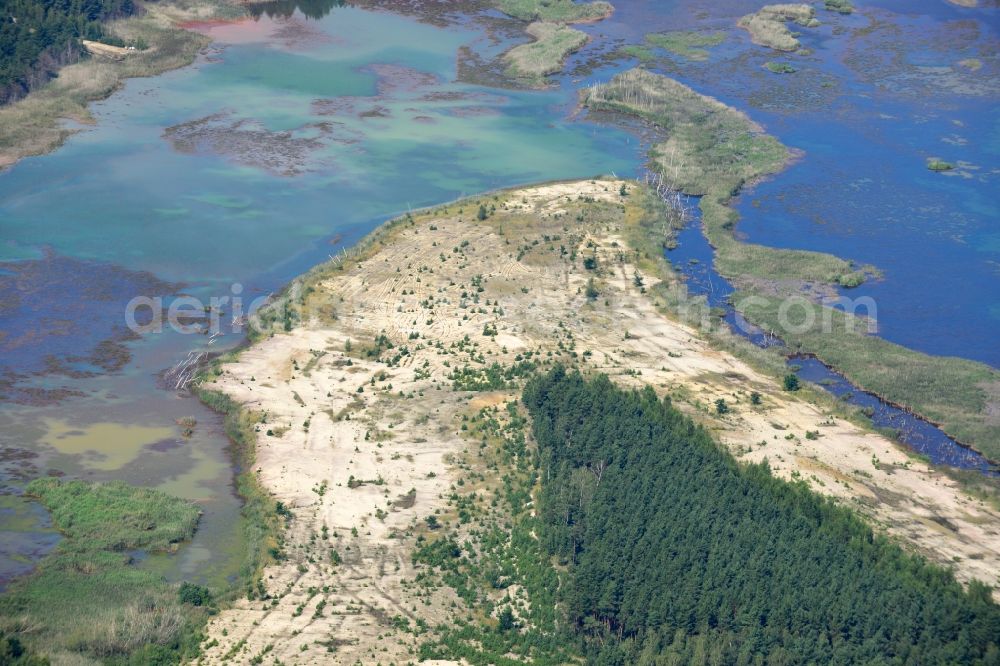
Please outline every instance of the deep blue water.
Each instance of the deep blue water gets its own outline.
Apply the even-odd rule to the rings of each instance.
[[[788,170],[749,190],[735,203],[742,217],[737,232],[747,240],[772,246],[823,251],[879,268],[884,276],[848,293],[875,298],[880,335],[894,342],[932,354],[961,356],[1000,367],[1000,109],[1000,13],[995,9],[963,9],[944,2],[858,1],[851,17],[819,10],[820,28],[799,30],[803,46],[813,50],[811,55],[781,54],[751,44],[747,33],[734,27],[738,17],[757,9],[760,3],[736,1],[679,3],[621,0],[612,20],[586,28],[593,33],[630,43],[640,42],[646,32],[684,28],[726,31],[726,42],[712,49],[706,62],[670,56],[650,66],[744,111],[788,146],[805,152]],[[799,70],[791,75],[775,75],[760,68],[771,60],[790,63]],[[957,164],[953,173],[933,173],[925,167],[930,156]],[[975,57],[982,66],[974,72],[959,62]],[[634,64],[626,61],[607,71]]]
[[[902,444],[927,457],[932,463],[981,472],[991,476],[1000,476],[1000,467],[977,452],[957,442],[933,424],[860,389],[852,384],[842,375],[814,358],[793,355],[787,361],[788,368],[802,379],[811,382],[847,403],[863,410],[875,427],[889,429]],[[722,319],[727,323],[732,331],[759,346],[782,346],[781,340],[767,335],[747,322],[735,311],[729,300],[734,291],[733,286],[713,269],[714,251],[702,232],[699,218],[696,212],[693,218],[677,235],[676,249],[666,251],[665,255],[677,272],[683,277],[690,296],[704,297],[710,307],[723,311]]]

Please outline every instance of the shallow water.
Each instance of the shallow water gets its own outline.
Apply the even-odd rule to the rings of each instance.
[[[880,335],[897,343],[932,354],[960,356],[1000,367],[1000,114],[1000,16],[994,8],[966,9],[943,2],[912,3],[901,0],[865,0],[854,3],[858,11],[849,17],[819,9],[820,28],[796,30],[810,55],[782,54],[751,44],[746,32],[735,28],[736,19],[761,5],[747,1],[665,3],[642,0],[620,0],[612,20],[586,29],[628,42],[640,42],[646,32],[692,28],[725,31],[727,39],[702,62],[668,54],[649,66],[742,110],[787,145],[804,151],[804,156],[784,172],[746,193],[736,204],[742,217],[737,231],[751,241],[773,246],[824,251],[881,269],[885,277],[845,293],[851,298],[870,296],[876,300]],[[761,68],[766,61],[787,62],[799,70],[791,75],[773,74]],[[930,156],[957,164],[953,172],[935,174],[925,167]],[[959,63],[971,57],[980,61],[978,70]]]
[[[484,38],[470,29],[441,29],[389,14],[338,7],[319,20],[306,20],[299,11],[287,19],[262,18],[210,28],[217,44],[193,66],[151,79],[129,81],[121,92],[94,106],[97,123],[51,155],[26,160],[0,177],[0,281],[6,281],[0,317],[0,394],[0,446],[13,452],[4,459],[3,489],[16,494],[28,478],[53,472],[89,479],[122,478],[199,501],[205,512],[196,540],[173,558],[143,561],[173,579],[193,578],[219,584],[236,570],[241,549],[231,467],[220,420],[191,398],[161,389],[156,376],[195,349],[215,350],[239,341],[237,333],[215,338],[165,333],[131,341],[123,333],[125,303],[136,295],[230,296],[236,282],[247,300],[266,294],[397,213],[477,192],[526,182],[635,171],[637,143],[627,134],[567,119],[576,99],[566,92],[509,92],[453,83],[458,47]],[[19,509],[28,522],[0,546],[0,580],[20,572],[55,542],[41,512]],[[177,422],[187,416],[198,422],[188,437]],[[35,515],[36,541],[29,547],[31,518]]]

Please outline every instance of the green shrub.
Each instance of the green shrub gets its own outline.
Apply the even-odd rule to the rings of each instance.
[[[212,600],[212,596],[210,590],[206,587],[190,583],[186,581],[181,584],[178,593],[181,602],[195,606],[206,606],[211,604]]]
[[[795,73],[797,70],[792,66],[786,63],[770,61],[764,64],[765,68],[774,73],[785,74]]]

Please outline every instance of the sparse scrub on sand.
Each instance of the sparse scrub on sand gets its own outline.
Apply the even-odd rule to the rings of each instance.
[[[772,471],[852,503],[855,497],[894,538],[911,539],[938,562],[953,566],[962,581],[993,576],[1000,546],[989,528],[994,514],[966,499],[948,478],[907,457],[891,440],[858,426],[839,402],[804,384],[798,392],[781,391],[784,363],[749,365],[712,345],[693,327],[665,315],[673,294],[683,289],[670,270],[660,244],[670,222],[666,205],[649,186],[619,179],[591,179],[500,191],[405,214],[364,238],[357,252],[325,263],[297,281],[287,295],[297,313],[288,333],[276,318],[251,349],[207,376],[205,387],[260,412],[256,459],[248,466],[289,518],[279,552],[263,575],[263,595],[236,600],[208,624],[203,661],[243,661],[263,655],[283,663],[326,663],[331,646],[342,663],[444,659],[474,663],[513,663],[515,657],[539,663],[570,663],[578,655],[554,630],[567,625],[551,593],[564,588],[539,553],[537,456],[516,402],[518,389],[531,374],[559,364],[604,373],[622,387],[646,387],[698,420],[743,462],[772,461]],[[576,477],[591,485],[613,467],[593,459]],[[958,525],[955,533],[914,517],[929,512]],[[882,464],[859,481],[850,475],[868,466],[874,452]],[[290,426],[283,438],[268,431]]]
[[[514,47],[504,55],[504,60],[508,63],[507,74],[515,78],[523,79],[530,84],[535,86],[544,85],[544,77],[561,69],[566,56],[578,49],[587,42],[587,35],[581,31],[557,23],[543,22],[535,22],[528,26],[526,31],[535,41]]]
[[[796,51],[800,46],[800,42],[786,25],[788,21],[804,27],[814,27],[820,23],[815,18],[815,10],[808,4],[777,4],[765,6],[755,13],[744,16],[738,21],[738,26],[747,30],[750,34],[753,42],[760,45],[783,51]]]
[[[611,3],[600,0],[578,3],[571,0],[497,0],[496,5],[500,10],[509,15],[524,21],[545,21],[565,23],[580,22],[597,20],[609,16],[613,10]]]

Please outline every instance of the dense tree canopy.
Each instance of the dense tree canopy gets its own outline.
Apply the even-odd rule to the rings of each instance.
[[[102,21],[127,15],[134,11],[133,0],[0,0],[0,103],[16,97],[31,87],[32,80],[41,77],[45,78],[61,64],[67,62],[79,51],[79,39],[107,39],[102,27]]]
[[[590,381],[558,369],[529,383],[524,394],[542,462],[539,510],[544,527],[540,535],[549,550],[571,568],[570,583],[561,591],[570,619],[584,642],[590,662],[604,664],[663,663],[999,663],[1000,612],[984,585],[973,584],[967,593],[945,569],[930,565],[875,534],[857,516],[804,487],[775,479],[766,466],[741,466],[715,444],[708,434],[652,391],[624,392],[603,377]]]

